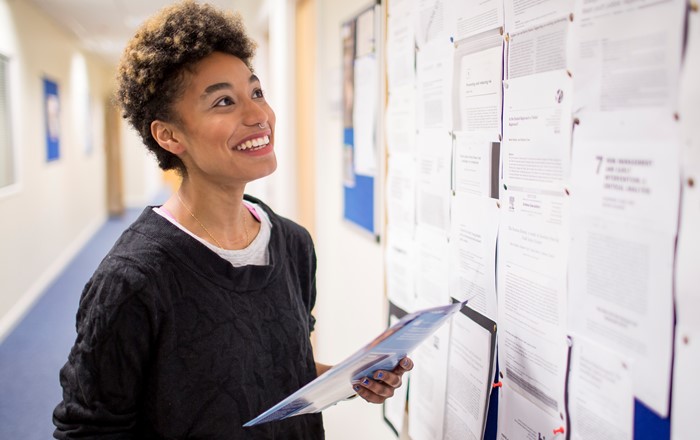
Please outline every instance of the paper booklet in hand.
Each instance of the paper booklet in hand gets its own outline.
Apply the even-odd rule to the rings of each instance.
[[[468,301],[421,310],[406,315],[398,322],[386,330],[365,346],[352,355],[297,391],[243,425],[247,427],[302,414],[319,412],[340,401],[354,395],[353,385],[365,377],[371,377],[376,370],[393,370],[401,359],[407,355],[431,335]]]

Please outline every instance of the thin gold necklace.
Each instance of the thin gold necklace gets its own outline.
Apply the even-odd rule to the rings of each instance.
[[[176,193],[178,199],[180,203],[187,211],[190,215],[200,226],[216,244],[220,249],[225,249],[221,244],[211,233],[204,225],[194,214],[181,198],[179,190]],[[249,236],[247,227],[245,219],[245,212],[242,221],[244,229],[245,236],[245,240],[244,248],[248,246],[249,240]]]

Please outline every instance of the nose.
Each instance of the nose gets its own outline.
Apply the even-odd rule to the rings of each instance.
[[[267,113],[261,104],[251,99],[245,101],[244,113],[244,117],[243,121],[245,125],[251,126],[255,126],[266,123],[268,120],[268,115]]]

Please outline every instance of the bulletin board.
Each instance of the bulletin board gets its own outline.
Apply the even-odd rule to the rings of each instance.
[[[387,166],[385,179],[385,284],[391,315],[468,299],[470,314],[498,324],[496,372],[488,385],[467,372],[484,370],[490,361],[486,346],[471,346],[469,355],[454,356],[455,327],[434,336],[430,349],[415,354],[407,398],[408,433],[401,433],[396,408],[385,410],[386,421],[398,434],[407,434],[413,440],[477,438],[496,439],[689,439],[697,436],[692,409],[700,384],[695,371],[700,363],[700,351],[694,343],[700,335],[697,260],[700,256],[700,193],[700,104],[700,24],[697,3],[680,0],[622,3],[606,0],[485,1],[477,3],[454,0],[387,0],[385,11],[387,105],[384,112]],[[462,403],[447,398],[457,385],[465,395]],[[475,398],[486,384],[489,399]]]
[[[343,215],[346,220],[378,238],[376,200],[376,180],[379,167],[379,158],[377,116],[380,110],[380,52],[377,47],[379,28],[379,5],[372,4],[342,24],[343,62],[342,68],[343,146],[343,187],[344,191]]]

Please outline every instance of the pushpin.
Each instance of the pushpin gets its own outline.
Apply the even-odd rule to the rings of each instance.
[[[561,426],[558,428],[553,430],[553,433],[554,435],[559,434],[564,434],[565,432],[565,430],[563,426]]]
[[[493,385],[493,388],[498,388],[502,387],[502,383],[500,380],[499,382],[495,382]]]

